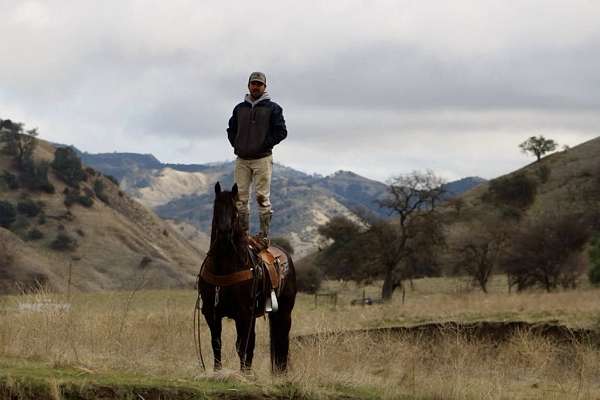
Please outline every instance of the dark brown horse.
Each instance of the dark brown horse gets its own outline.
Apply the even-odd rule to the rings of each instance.
[[[198,291],[202,301],[202,312],[210,329],[215,371],[221,369],[221,342],[222,318],[227,317],[235,320],[237,334],[236,347],[240,360],[241,371],[249,371],[252,365],[255,343],[255,322],[257,317],[265,314],[265,303],[271,292],[271,284],[265,270],[259,267],[253,251],[249,246],[248,236],[240,227],[236,203],[238,199],[238,189],[235,183],[231,191],[222,191],[219,182],[215,186],[215,195],[211,236],[211,246],[202,268],[207,270],[212,279],[207,279],[207,275],[201,272],[198,283]],[[289,344],[289,333],[291,326],[291,314],[294,306],[296,293],[296,282],[294,266],[290,255],[286,253],[287,259],[287,277],[280,286],[277,298],[279,307],[277,311],[269,313],[271,365],[274,373],[285,372],[287,368]]]

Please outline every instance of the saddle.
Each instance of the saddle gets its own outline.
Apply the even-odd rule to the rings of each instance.
[[[212,285],[219,287],[225,287],[253,280],[255,272],[261,275],[268,277],[267,281],[270,287],[271,296],[267,298],[267,311],[277,311],[277,296],[280,294],[289,270],[289,263],[287,255],[277,247],[271,246],[269,241],[263,238],[249,236],[249,247],[254,257],[252,257],[254,265],[249,265],[247,269],[224,275],[216,275],[211,270],[212,263],[208,254],[205,259],[200,271],[199,278]]]
[[[257,258],[261,261],[267,272],[271,284],[271,288],[276,291],[279,296],[281,288],[283,285],[283,281],[288,272],[288,257],[283,251],[276,247],[270,245],[270,243],[264,239],[250,236],[249,239],[250,246]]]

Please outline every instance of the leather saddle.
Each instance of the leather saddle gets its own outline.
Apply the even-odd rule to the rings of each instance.
[[[271,245],[262,238],[249,237],[249,243],[256,256],[258,257],[264,266],[270,281],[271,287],[279,295],[285,279],[287,277],[289,261],[287,254],[277,247]]]

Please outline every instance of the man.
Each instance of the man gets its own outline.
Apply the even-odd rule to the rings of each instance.
[[[239,200],[237,206],[242,227],[247,232],[249,228],[249,208],[250,186],[254,182],[260,220],[260,235],[266,238],[268,236],[272,212],[270,200],[270,191],[272,171],[272,148],[288,136],[281,106],[271,101],[266,89],[267,85],[265,74],[261,72],[252,72],[247,83],[249,92],[245,97],[244,101],[236,106],[229,121],[227,132],[229,140],[237,157],[235,164],[234,179],[238,186],[238,192]]]

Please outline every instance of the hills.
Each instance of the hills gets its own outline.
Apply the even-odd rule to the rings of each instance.
[[[78,184],[77,195],[73,196],[75,190],[60,179],[53,168],[48,169],[48,181],[54,188],[54,193],[10,187],[5,179],[0,179],[0,199],[4,204],[9,203],[19,210],[15,220],[8,228],[0,227],[0,242],[3,246],[0,265],[0,292],[6,293],[42,284],[57,290],[66,290],[68,286],[78,290],[129,289],[140,287],[192,287],[204,253],[193,246],[168,222],[161,219],[150,210],[127,195],[106,176],[90,168],[84,170],[84,180]],[[55,149],[50,143],[38,139],[33,158],[39,165],[50,162],[54,159]],[[10,156],[0,153],[0,173],[4,176],[16,176],[20,174]],[[21,203],[35,204],[41,210],[34,216],[23,213]],[[69,196],[76,201],[66,205]],[[85,202],[77,201],[83,197]]]
[[[161,217],[175,222],[189,239],[206,249],[208,245],[208,234],[212,216],[213,186],[219,180],[224,187],[232,187],[234,162],[203,164],[172,164],[160,163],[154,156],[146,154],[122,153],[95,154],[80,153],[84,163],[107,174],[111,174],[120,179],[121,188],[134,198],[155,211]],[[303,256],[317,249],[321,240],[316,229],[334,216],[341,215],[359,221],[358,214],[367,212],[383,218],[388,218],[387,211],[379,207],[378,202],[386,193],[386,184],[363,177],[350,171],[340,171],[325,177],[315,174],[308,174],[280,164],[274,164],[271,197],[274,213],[272,228],[272,235],[286,237],[295,248],[296,256]],[[466,178],[446,185],[450,194],[456,195],[483,182],[482,178]],[[251,231],[257,231],[258,223],[255,207],[251,204],[253,211]]]

